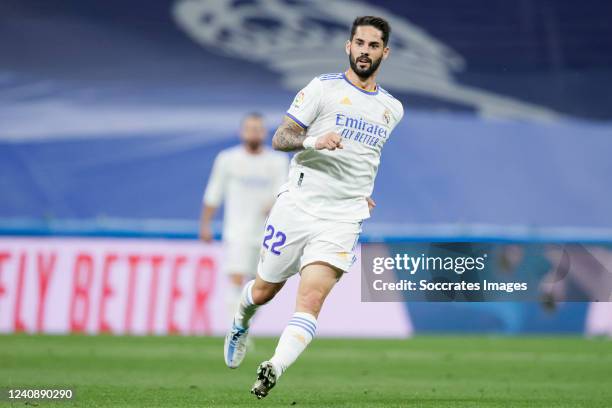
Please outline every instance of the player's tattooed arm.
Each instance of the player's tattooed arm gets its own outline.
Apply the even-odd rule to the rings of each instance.
[[[274,134],[272,141],[273,149],[287,152],[300,150],[304,150],[304,142],[307,138],[305,129],[286,116],[283,121]],[[327,134],[317,137],[310,146],[317,150],[321,150],[325,149],[330,150],[341,149],[343,148],[341,136],[334,132],[329,132]]]
[[[283,121],[274,134],[272,141],[272,145],[275,150],[290,152],[289,151],[303,150],[304,148],[303,143],[306,138],[306,130],[288,117],[286,115],[283,120]]]

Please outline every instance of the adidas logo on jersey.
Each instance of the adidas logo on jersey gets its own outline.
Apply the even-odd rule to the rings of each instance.
[[[340,104],[347,105],[352,105],[352,103],[348,97],[344,97],[340,102]]]

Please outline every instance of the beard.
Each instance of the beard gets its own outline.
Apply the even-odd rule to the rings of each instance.
[[[375,73],[379,66],[382,60],[382,57],[374,61],[366,56],[362,56],[354,58],[351,52],[349,56],[350,65],[351,69],[363,80],[367,79]],[[363,69],[358,66],[358,62],[369,62],[369,67],[364,69]]]
[[[252,141],[244,141],[245,146],[246,145],[249,150],[253,151],[257,151],[263,144],[263,142],[261,141],[254,141],[250,140]]]

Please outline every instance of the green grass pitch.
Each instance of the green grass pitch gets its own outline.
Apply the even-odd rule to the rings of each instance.
[[[249,392],[257,364],[271,355],[276,343],[275,339],[257,339],[255,351],[248,355],[240,368],[232,371],[223,365],[222,338],[176,337],[46,336],[0,335],[0,387],[36,388],[71,387],[75,389],[75,400],[59,402],[36,401],[0,402],[0,406],[111,407],[428,407],[612,407],[612,341],[575,338],[518,338],[425,336],[407,340],[315,339],[309,348],[281,379],[266,400],[257,401]]]

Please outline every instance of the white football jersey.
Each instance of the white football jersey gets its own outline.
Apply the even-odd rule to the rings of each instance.
[[[217,207],[225,200],[223,227],[223,239],[227,242],[238,244],[260,245],[268,211],[273,204],[280,186],[286,182],[288,159],[286,155],[266,147],[258,154],[251,154],[241,145],[221,151],[216,158],[213,167],[203,199],[204,204]]]
[[[313,79],[307,86],[298,93],[287,113],[288,117],[307,130],[307,135],[317,137],[333,131],[342,136],[343,149],[337,149],[333,151],[308,149],[295,154],[291,162],[288,181],[284,188],[289,190],[298,207],[310,214],[320,218],[353,221],[369,218],[369,212],[366,200],[372,193],[374,181],[378,170],[382,148],[389,137],[391,132],[403,117],[403,108],[400,102],[379,86],[373,92],[366,91],[353,85],[343,73],[321,75]]]

